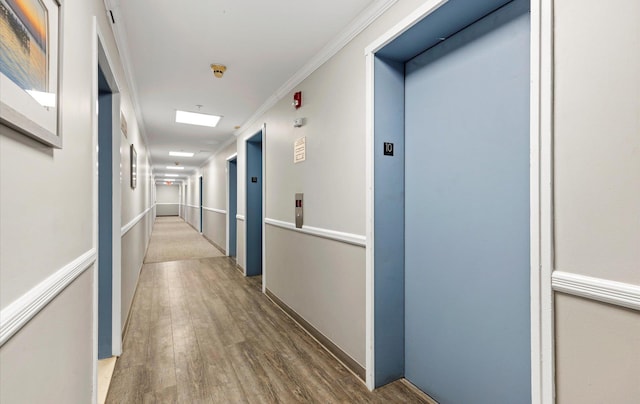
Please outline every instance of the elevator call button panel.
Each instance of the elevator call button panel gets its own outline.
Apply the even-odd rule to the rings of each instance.
[[[295,222],[296,228],[302,228],[303,224],[303,194],[301,193],[296,193],[295,196]]]

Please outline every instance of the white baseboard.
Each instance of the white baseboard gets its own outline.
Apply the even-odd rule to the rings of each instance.
[[[0,346],[4,345],[7,341],[45,307],[80,275],[95,263],[97,254],[95,249],[91,249],[47,278],[10,304],[0,312]]]

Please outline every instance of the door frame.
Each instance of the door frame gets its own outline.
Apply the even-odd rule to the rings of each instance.
[[[99,90],[98,85],[98,68],[100,67],[112,87],[112,157],[113,161],[112,184],[112,298],[112,356],[119,356],[122,352],[121,297],[121,223],[120,148],[120,92],[121,86],[113,73],[114,64],[106,46],[107,41],[94,16],[92,20],[92,68],[91,109],[92,123],[93,167],[97,167],[98,161],[98,138],[99,134],[98,107]],[[97,258],[94,266],[93,331],[93,375],[94,393],[97,394],[98,333],[98,320],[99,266]],[[98,242],[99,228],[98,222],[99,210],[98,168],[93,171],[93,246],[99,254]]]
[[[261,152],[262,158],[262,224],[261,222],[262,233],[262,292],[266,293],[266,280],[267,276],[266,259],[266,245],[265,230],[266,204],[266,150],[267,138],[266,123],[262,124],[261,129],[246,137],[243,141],[244,164],[243,168],[244,194],[243,202],[244,206],[244,228],[245,226],[244,236],[243,262],[244,264],[243,270],[245,277],[247,272],[246,268],[247,264],[248,237],[247,224],[247,196],[248,185],[246,180],[247,176],[246,170],[247,164],[247,153],[249,140],[260,132],[262,133],[262,148]]]
[[[543,403],[554,402],[555,390],[553,293],[551,286],[551,275],[553,268],[553,167],[552,162],[553,108],[553,0],[530,0],[531,29],[530,64],[531,85],[530,90],[530,241],[531,379],[532,403]],[[375,70],[374,65],[376,53],[447,2],[449,0],[429,0],[365,48],[366,66],[366,124],[365,128],[366,146],[366,319],[366,384],[371,391],[375,388],[374,281],[375,264],[374,259],[374,144]]]
[[[237,256],[237,218],[230,215],[230,206],[229,202],[230,192],[230,171],[229,167],[232,160],[236,160],[236,213],[237,211],[237,157],[238,155],[237,152],[226,158],[225,164],[226,178],[226,209],[227,213],[226,228],[226,252],[229,257],[230,243],[230,232],[231,220],[236,221],[236,258]]]

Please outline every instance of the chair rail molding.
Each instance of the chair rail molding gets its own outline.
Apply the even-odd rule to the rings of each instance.
[[[354,234],[303,225],[303,228],[296,228],[294,223],[277,220],[275,219],[265,218],[265,223],[277,227],[302,233],[345,243],[361,247],[366,247],[366,236]]]
[[[631,284],[582,275],[561,271],[554,271],[552,275],[552,286],[555,292],[561,292],[602,302],[616,305],[640,311],[640,285]]]
[[[95,263],[97,255],[96,249],[92,248],[42,281],[19,298],[10,304],[0,312],[0,347],[3,345],[56,297],[79,276]]]

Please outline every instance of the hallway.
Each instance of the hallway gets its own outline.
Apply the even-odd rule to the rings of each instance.
[[[198,258],[198,252],[193,252],[190,259],[149,263],[150,247],[141,272],[125,338],[123,353],[117,362],[106,403],[170,402],[189,403],[243,402],[256,403],[296,402],[351,403],[430,402],[402,381],[395,382],[371,393],[353,374],[348,371],[261,292],[260,277],[246,278],[235,268],[235,262],[225,256]],[[155,245],[156,251],[179,251],[175,247],[184,237],[204,239],[180,219],[158,218],[155,224],[150,245]],[[167,226],[171,226],[176,232],[166,232]]]

